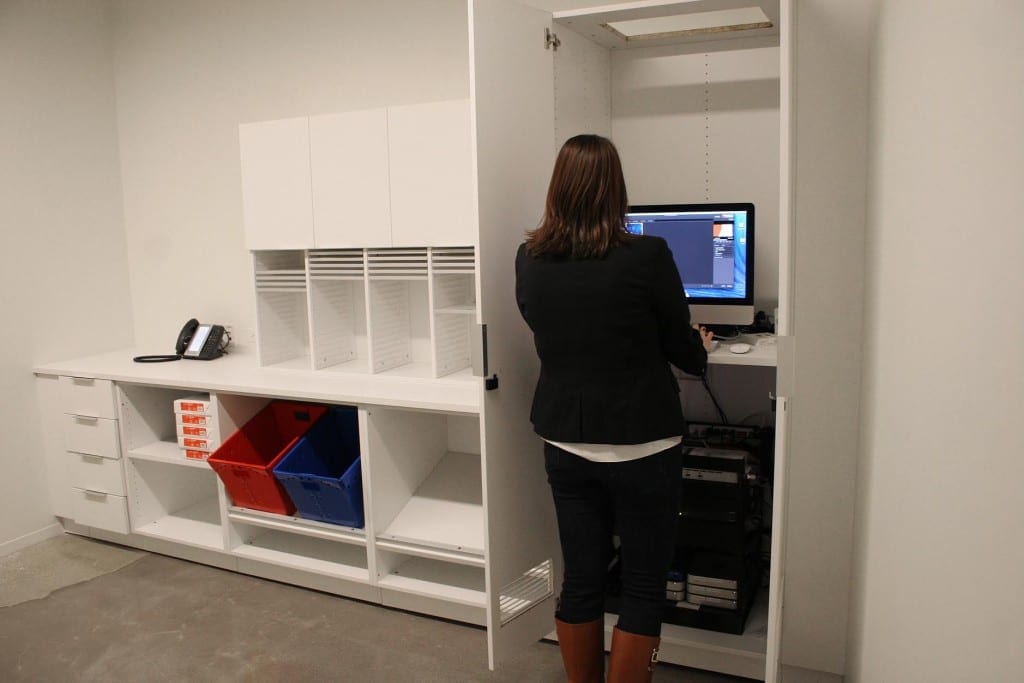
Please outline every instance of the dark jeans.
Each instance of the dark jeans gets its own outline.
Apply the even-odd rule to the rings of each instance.
[[[557,617],[566,623],[585,623],[603,616],[608,581],[607,572],[613,553],[612,534],[619,536],[622,585],[622,593],[618,627],[622,630],[640,635],[659,636],[665,602],[666,578],[673,556],[682,480],[682,452],[680,446],[636,460],[616,463],[591,462],[545,442],[545,465],[555,504],[565,570]]]

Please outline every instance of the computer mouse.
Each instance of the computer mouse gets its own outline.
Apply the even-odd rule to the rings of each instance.
[[[740,343],[735,343],[729,346],[729,350],[733,353],[740,354],[748,353],[752,348],[750,344],[739,342]]]

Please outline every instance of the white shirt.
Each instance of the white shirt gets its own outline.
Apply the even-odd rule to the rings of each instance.
[[[675,436],[639,444],[609,444],[565,443],[544,439],[549,443],[561,449],[594,462],[601,462],[610,463],[631,461],[661,452],[681,443],[683,437]]]

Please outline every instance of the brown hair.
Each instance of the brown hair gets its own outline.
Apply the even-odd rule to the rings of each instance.
[[[629,238],[624,226],[628,205],[626,189],[618,153],[611,141],[601,136],[587,134],[574,136],[565,142],[556,159],[547,195],[544,218],[537,228],[527,233],[526,250],[532,256],[548,255],[581,258],[603,257],[611,247],[624,242]]]

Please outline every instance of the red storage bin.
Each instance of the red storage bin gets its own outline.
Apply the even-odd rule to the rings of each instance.
[[[281,401],[272,401],[208,457],[208,462],[223,482],[235,506],[287,515],[295,514],[295,506],[278,480],[274,477],[272,469],[295,444],[325,413],[328,408],[321,406]]]

